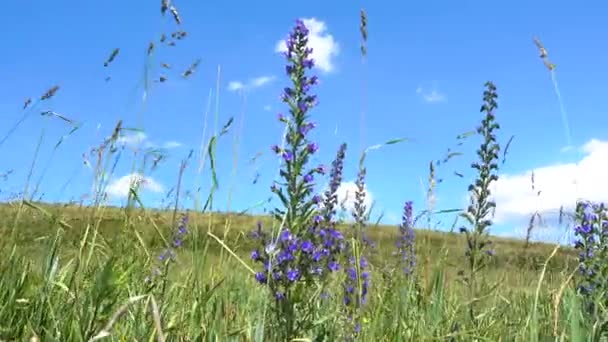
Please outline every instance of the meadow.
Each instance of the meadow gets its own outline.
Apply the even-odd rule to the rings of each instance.
[[[477,144],[474,165],[478,177],[471,182],[472,205],[458,212],[465,222],[448,232],[424,225],[425,217],[440,214],[442,210],[426,211],[404,204],[404,220],[399,227],[370,222],[369,209],[364,206],[365,152],[361,153],[355,208],[348,218],[339,217],[336,188],[340,184],[344,151],[340,150],[325,169],[308,162],[318,147],[306,134],[313,129],[316,76],[310,76],[314,62],[307,47],[307,28],[298,20],[287,42],[284,105],[289,114],[277,118],[286,126],[282,144],[272,147],[281,163],[278,180],[269,191],[280,200],[278,208],[267,215],[210,210],[215,188],[204,194],[197,190],[192,201],[185,200],[181,186],[184,170],[194,163],[192,155],[183,160],[168,206],[153,209],[140,199],[138,182],[131,184],[127,205],[120,207],[108,206],[105,195],[109,174],[119,157],[119,138],[127,133],[121,120],[93,152],[94,190],[86,201],[60,204],[40,202],[33,197],[38,187],[29,178],[21,194],[0,206],[0,341],[133,341],[495,341],[599,341],[605,333],[604,292],[584,293],[579,286],[597,273],[580,278],[579,265],[593,258],[579,258],[580,249],[592,246],[599,256],[604,237],[574,246],[563,246],[490,236],[492,207],[489,184],[499,176],[499,160],[509,143],[495,141],[501,115],[496,103],[499,90],[490,82],[480,86],[479,128],[467,136]],[[224,176],[215,172],[215,145],[224,134],[235,134],[231,120],[209,137],[199,159],[208,164],[204,174],[213,183]],[[603,206],[595,207],[595,217],[580,206],[572,226],[591,227],[584,237],[595,234],[606,218]],[[142,173],[156,166],[154,150],[134,160]],[[162,1],[162,13],[180,24],[179,12],[167,1]],[[364,10],[361,14],[362,58],[366,55],[367,21]],[[329,189],[315,187],[314,178],[330,177]],[[30,106],[53,97],[60,88],[52,88]],[[435,181],[431,164],[429,193]],[[107,64],[119,54],[112,52]],[[154,46],[151,42],[147,53],[153,53]],[[599,264],[587,263],[587,270]]]

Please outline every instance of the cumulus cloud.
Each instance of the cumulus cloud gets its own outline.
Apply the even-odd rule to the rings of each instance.
[[[427,89],[421,86],[420,86],[416,89],[416,93],[420,96],[421,96],[424,101],[428,103],[434,103],[443,102],[447,100],[446,96],[438,90],[435,86],[430,89]]]
[[[315,18],[307,18],[302,20],[304,24],[309,30],[309,45],[313,50],[311,57],[315,60],[315,67],[324,72],[331,72],[334,68],[334,58],[339,54],[340,50],[339,45],[331,34],[327,32],[327,28],[326,23]],[[275,52],[285,52],[287,49],[285,45],[285,40],[281,40],[275,44]]]
[[[497,205],[495,216],[495,222],[504,222],[523,217],[529,217],[536,211],[545,214],[558,213],[562,207],[567,210],[573,210],[577,199],[583,199],[595,201],[608,201],[608,179],[605,175],[605,171],[608,167],[608,141],[602,141],[593,138],[579,149],[585,154],[578,162],[570,163],[559,163],[543,166],[518,174],[508,175],[500,175],[499,180],[492,185],[494,195]],[[535,191],[531,190],[531,175],[534,171]]]
[[[355,196],[357,189],[356,183],[352,181],[348,182],[342,182],[337,191],[338,202],[338,206],[342,206],[349,213],[353,211],[355,202]],[[365,193],[364,203],[368,212],[373,202],[373,196],[371,192],[366,188],[364,189]]]
[[[264,86],[270,83],[275,80],[275,76],[260,76],[249,80],[246,84],[240,81],[233,81],[229,82],[228,87],[228,91],[237,91],[250,90]]]
[[[163,186],[151,177],[146,177],[140,174],[136,173],[132,173],[124,176],[111,182],[107,187],[106,191],[108,195],[114,198],[124,198],[128,196],[130,189],[135,187],[139,185],[138,191],[148,191],[156,193],[159,193],[163,191]]]

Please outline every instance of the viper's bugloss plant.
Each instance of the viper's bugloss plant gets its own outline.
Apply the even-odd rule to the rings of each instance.
[[[405,276],[408,277],[412,275],[416,266],[415,243],[415,233],[413,227],[413,202],[408,200],[405,204],[402,222],[399,227],[399,236],[396,245],[397,250],[396,254],[400,257],[398,263],[400,268]]]
[[[172,232],[172,236],[168,246],[167,245],[159,255],[151,274],[145,278],[145,283],[151,284],[154,282],[155,278],[167,273],[170,263],[175,261],[178,251],[182,246],[188,230],[189,215],[185,212],[181,217],[177,226]]]
[[[478,284],[476,276],[487,264],[487,258],[494,255],[494,251],[490,249],[491,243],[489,239],[489,228],[493,223],[489,217],[496,205],[491,198],[490,184],[498,179],[498,155],[500,147],[497,141],[496,132],[500,127],[495,118],[495,111],[497,107],[496,98],[498,97],[495,85],[491,82],[486,82],[481,110],[485,115],[476,131],[483,139],[477,151],[479,160],[470,165],[478,173],[474,183],[468,186],[471,202],[467,209],[461,216],[466,219],[470,227],[463,227],[459,230],[465,234],[467,245],[465,253],[467,260],[467,271],[461,272],[468,287],[471,301],[469,308],[470,317],[474,320],[474,300],[478,294]]]
[[[365,184],[366,168],[361,164],[357,175],[354,208],[352,215],[355,220],[350,244],[347,245],[348,264],[345,268],[345,280],[343,285],[344,293],[345,317],[345,326],[344,337],[349,340],[357,336],[360,332],[363,313],[363,306],[366,304],[370,285],[370,275],[368,263],[366,255],[373,247],[373,243],[365,234],[366,221],[368,216],[365,200],[366,193]]]
[[[574,245],[575,249],[579,251],[579,273],[577,279],[577,290],[585,299],[586,309],[596,317],[603,313],[599,311],[606,307],[608,303],[608,211],[604,203],[594,203],[587,201],[578,201],[576,209],[576,215],[578,223],[574,230],[575,235],[577,238]]]
[[[293,85],[284,89],[282,99],[289,107],[289,116],[279,114],[279,120],[287,125],[284,147],[276,145],[271,148],[282,160],[280,179],[270,188],[280,199],[282,207],[274,209],[274,217],[282,222],[276,234],[264,233],[260,224],[254,235],[258,240],[258,247],[252,253],[251,258],[262,265],[263,269],[255,274],[257,282],[267,287],[274,299],[271,306],[276,319],[276,326],[271,333],[279,340],[291,340],[310,330],[319,314],[315,299],[324,293],[330,274],[340,270],[340,256],[345,247],[342,233],[336,229],[333,220],[337,189],[341,182],[342,166],[346,145],[341,146],[331,171],[331,185],[324,198],[314,193],[315,176],[325,174],[324,166],[309,167],[309,159],[318,149],[318,145],[309,139],[309,134],[316,126],[310,121],[309,112],[317,103],[316,96],[311,94],[311,87],[319,82],[316,76],[306,76],[306,70],[313,68],[314,62],[310,57],[312,49],[307,47],[309,31],[301,20],[297,20],[294,29],[287,38],[285,56],[288,62],[285,70]]]
[[[292,87],[285,87],[282,99],[289,107],[289,118],[279,113],[279,120],[287,125],[286,146],[280,147],[275,144],[272,148],[274,152],[281,156],[283,162],[280,172],[281,182],[272,186],[272,191],[278,195],[284,209],[276,208],[274,213],[276,218],[283,221],[294,233],[298,233],[311,219],[320,200],[319,196],[313,196],[314,178],[316,174],[324,174],[325,168],[321,166],[307,169],[309,159],[318,149],[318,145],[309,139],[309,133],[317,126],[309,120],[309,112],[317,103],[317,96],[310,93],[312,86],[318,84],[318,78],[314,76],[308,77],[305,71],[314,67],[314,61],[310,56],[313,50],[307,46],[309,31],[301,20],[298,20],[294,29],[287,39],[285,56],[288,62],[286,72],[292,83]]]

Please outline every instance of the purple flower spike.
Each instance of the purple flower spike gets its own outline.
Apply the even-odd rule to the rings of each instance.
[[[416,262],[415,247],[415,233],[412,227],[413,221],[413,203],[409,201],[405,203],[402,223],[399,228],[400,235],[398,241],[396,242],[397,248],[397,253],[400,257],[400,264],[403,271],[407,277],[413,273]]]
[[[608,210],[603,203],[593,203],[585,201],[577,203],[577,225],[574,230],[577,239],[574,244],[575,249],[579,251],[579,270],[577,279],[577,287],[579,291],[585,298],[585,307],[589,312],[593,312],[596,308],[598,303],[604,303],[608,301],[608,294],[606,291],[606,283],[602,275],[608,274],[608,263],[606,259],[606,247],[608,244],[608,238],[606,235],[606,223],[608,220]]]
[[[177,226],[173,232],[172,243],[166,248],[158,255],[158,262],[162,263],[175,261],[177,256],[177,250],[182,246],[187,233],[188,233],[188,211],[182,215]],[[146,282],[151,283],[154,281],[154,278],[160,276],[161,272],[159,267],[155,266],[151,274],[146,277]]]

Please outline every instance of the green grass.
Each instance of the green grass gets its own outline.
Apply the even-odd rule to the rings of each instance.
[[[268,223],[268,219],[236,214],[194,214],[191,218],[191,234],[169,273],[165,291],[149,292],[143,282],[163,245],[154,226],[166,237],[169,232],[172,212],[133,210],[128,215],[125,209],[109,208],[92,216],[96,209],[42,204],[38,209],[26,207],[16,229],[16,249],[5,243],[2,250],[0,292],[0,336],[5,340],[37,334],[47,340],[86,340],[99,333],[123,304],[140,295],[145,296],[127,308],[110,330],[114,339],[124,336],[140,340],[155,337],[154,319],[149,308],[153,297],[158,305],[163,333],[171,340],[263,340],[266,293],[254,280],[248,269],[230,254],[220,258],[221,245],[207,234],[222,235],[228,221],[232,228],[224,243],[249,265],[248,254],[253,247],[245,235],[256,226],[257,219]],[[541,341],[564,335],[569,339],[575,332],[571,316],[576,315],[570,286],[562,295],[556,316],[553,305],[562,286],[576,265],[573,251],[561,248],[548,264],[540,290],[534,320],[528,325],[539,279],[545,260],[555,247],[543,243],[532,244],[525,253],[521,240],[495,239],[497,255],[483,276],[490,282],[499,282],[498,289],[482,300],[479,326],[468,326],[464,305],[466,292],[455,275],[463,264],[464,239],[459,234],[417,230],[419,293],[401,284],[386,270],[393,266],[392,248],[397,234],[396,227],[371,227],[369,236],[378,243],[378,254],[372,258],[374,276],[370,303],[366,310],[366,323],[363,339],[368,341],[429,340],[453,337],[459,340],[528,340],[532,327]],[[1,226],[7,231],[18,208],[5,205],[1,207]],[[323,304],[329,315],[327,320],[336,320],[340,298],[332,298]],[[91,216],[97,225],[85,236]],[[98,231],[97,237],[93,240],[92,230]]]

